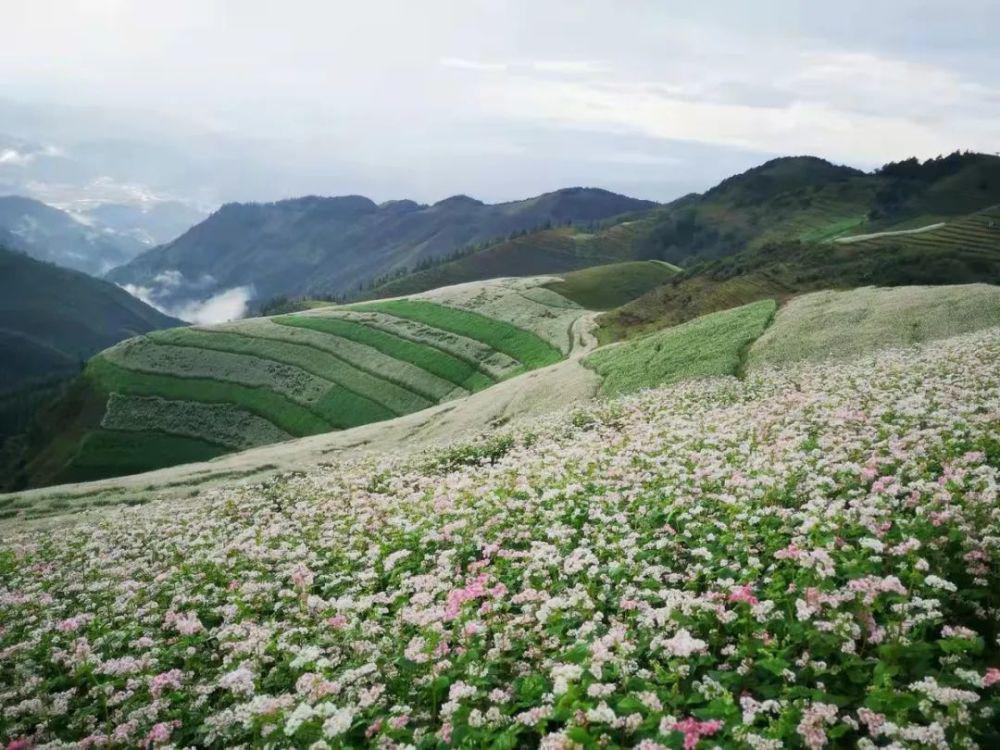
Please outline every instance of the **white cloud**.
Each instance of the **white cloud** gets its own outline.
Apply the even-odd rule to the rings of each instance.
[[[495,72],[507,70],[507,65],[503,63],[498,63],[472,60],[456,57],[446,57],[439,60],[439,64],[444,67],[473,71],[486,72]]]
[[[183,320],[196,324],[210,324],[231,321],[241,318],[246,314],[249,302],[253,295],[252,286],[241,286],[226,290],[204,300],[188,303],[174,310],[171,314]]]
[[[205,275],[193,282],[188,282],[179,270],[169,269],[156,274],[150,286],[122,283],[121,288],[145,303],[166,314],[194,324],[209,324],[225,322],[241,318],[247,313],[249,302],[254,296],[253,286],[241,286],[229,288],[207,297],[194,299],[184,299],[184,294],[206,289],[215,280],[209,275]]]
[[[31,163],[34,159],[34,155],[29,153],[24,153],[12,148],[0,149],[0,165],[7,164],[21,166]]]

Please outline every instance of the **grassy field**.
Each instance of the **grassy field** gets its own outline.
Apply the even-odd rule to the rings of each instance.
[[[684,324],[616,345],[600,349],[584,360],[584,364],[594,369],[603,378],[602,393],[612,395],[630,392],[699,377],[736,374],[741,367],[747,348],[762,334],[774,315],[777,304],[772,300],[763,300],[748,305],[703,316]]]
[[[748,369],[768,365],[778,366],[803,360],[852,359],[885,348],[908,346],[1000,325],[1000,287],[982,284],[936,287],[862,288],[845,291],[826,291],[807,294],[793,299],[779,310],[772,326],[753,344],[748,356]]]
[[[213,457],[221,453],[390,419],[477,391],[519,372],[559,361],[564,353],[536,333],[509,322],[523,318],[526,309],[540,310],[541,326],[566,337],[570,323],[586,311],[541,285],[547,279],[479,284],[473,297],[486,306],[478,313],[467,288],[458,293],[454,306],[421,300],[383,301],[370,311],[328,307],[308,313],[242,321],[213,327],[179,328],[131,339],[92,358],[72,396],[83,406],[56,408],[48,433],[41,434],[20,486],[112,476]]]
[[[274,322],[283,326],[304,328],[337,338],[347,340],[368,346],[392,358],[412,365],[469,391],[474,391],[488,386],[495,382],[493,378],[477,369],[474,364],[447,351],[423,342],[419,343],[373,326],[340,317],[315,315],[311,316],[292,315],[275,318]]]
[[[679,267],[660,261],[635,261],[593,267],[561,275],[563,280],[548,284],[547,288],[591,310],[608,310],[624,304],[661,285],[680,271]]]
[[[478,340],[520,362],[524,369],[531,369],[554,363],[562,358],[561,352],[536,334],[508,323],[477,313],[422,300],[408,300],[404,299],[372,303],[354,307],[353,309],[372,310],[415,321],[456,334]]]

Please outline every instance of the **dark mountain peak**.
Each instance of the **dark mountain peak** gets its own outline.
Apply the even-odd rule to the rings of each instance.
[[[819,157],[804,155],[802,156],[779,157],[724,180],[703,195],[707,198],[727,198],[744,204],[763,201],[778,194],[826,184],[864,175],[862,171],[846,166],[836,165]]]
[[[412,200],[405,199],[399,200],[392,200],[384,202],[378,206],[380,212],[388,214],[404,214],[418,211],[427,207]]]
[[[464,207],[478,207],[486,205],[483,202],[463,194],[459,194],[446,198],[432,205],[433,208],[446,208],[450,209]]]
[[[928,159],[922,162],[916,157],[886,164],[875,172],[881,176],[919,180],[929,182],[951,176],[965,169],[980,167],[995,168],[1000,166],[1000,156],[985,153],[956,151],[950,154]]]

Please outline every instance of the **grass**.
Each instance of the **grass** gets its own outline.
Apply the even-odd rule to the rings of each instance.
[[[754,368],[766,365],[782,365],[803,360],[852,359],[884,348],[908,346],[1000,325],[1000,287],[978,284],[936,287],[863,288],[847,291],[826,291],[807,294],[793,299],[778,312],[773,325],[758,339],[749,352],[748,367]]]
[[[678,267],[662,261],[634,261],[598,266],[564,274],[562,280],[545,285],[551,290],[587,309],[594,310],[606,310],[623,305],[665,282],[681,271]]]
[[[358,368],[325,350],[299,343],[293,343],[215,330],[200,330],[187,328],[159,332],[148,337],[154,341],[195,348],[208,352],[224,352],[251,356],[262,362],[276,362],[299,368],[313,375],[350,391],[374,404],[380,404],[397,415],[419,410],[432,405],[432,401],[408,389],[380,377],[376,373]]]
[[[355,306],[351,309],[377,311],[418,322],[477,340],[519,361],[527,370],[559,362],[563,356],[560,351],[537,335],[508,323],[466,310],[461,310],[421,300],[393,300]]]
[[[106,393],[115,392],[143,396],[157,396],[168,399],[218,403],[230,403],[262,417],[292,436],[303,436],[328,431],[335,426],[313,411],[296,403],[284,395],[262,388],[222,382],[206,378],[186,378],[127,370],[99,356],[90,360],[84,376],[97,385],[98,389]]]
[[[273,322],[286,326],[293,326],[321,332],[369,346],[389,356],[411,364],[470,391],[481,390],[495,381],[468,362],[442,350],[426,344],[420,344],[364,324],[340,318],[313,316],[291,316],[276,317]]]
[[[742,364],[743,356],[750,344],[759,337],[774,316],[777,304],[772,300],[763,300],[748,305],[703,316],[687,323],[621,344],[597,350],[584,360],[584,364],[592,368],[603,378],[601,392],[606,395],[626,393],[698,377],[737,374]]]
[[[132,396],[112,393],[108,400],[106,410],[101,422],[102,428],[126,431],[152,431],[198,439],[233,450],[240,450],[290,439],[289,435],[261,417],[229,404],[211,404],[188,401],[166,400],[158,397]]]
[[[85,481],[102,478],[144,472],[183,463],[207,460],[228,452],[225,448],[202,440],[150,431],[146,432],[118,431],[101,429],[89,433],[82,441],[77,455],[73,458],[62,477],[66,481]]]

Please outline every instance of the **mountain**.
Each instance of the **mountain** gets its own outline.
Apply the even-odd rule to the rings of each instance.
[[[363,196],[307,197],[264,204],[228,204],[175,240],[147,252],[107,275],[115,282],[142,288],[149,298],[164,307],[175,307],[184,302],[203,299],[235,287],[252,287],[255,299],[262,300],[279,295],[336,294],[356,290],[361,283],[443,256],[470,245],[552,225],[587,224],[621,214],[650,209],[657,204],[591,188],[570,188],[515,202],[488,205],[462,194],[428,206],[405,200],[376,204]]]
[[[156,329],[184,324],[159,312],[110,283],[76,271],[33,259],[21,253],[0,247],[0,335],[3,339],[4,356],[0,368],[0,392],[7,392],[39,377],[77,372],[84,361],[97,352],[121,340]]]
[[[599,339],[604,342],[633,337],[686,322],[694,317],[771,297],[783,301],[804,292],[825,289],[848,289],[867,285],[890,286],[985,283],[1000,284],[1000,204],[949,221],[927,230],[876,233],[822,243],[789,240],[752,246],[736,254],[699,263],[600,318]]]
[[[1000,202],[1000,159],[986,154],[955,154],[921,163],[914,159],[888,165],[870,174],[812,157],[782,157],[729,178],[704,193],[688,195],[663,206],[620,219],[611,219],[594,228],[562,227],[541,230],[460,252],[453,257],[425,263],[414,271],[386,280],[363,292],[369,298],[415,293],[440,286],[506,275],[558,274],[597,264],[638,259],[657,259],[688,267],[776,242],[799,241],[814,244],[858,234],[926,226],[956,220]]]
[[[206,218],[206,214],[187,204],[176,201],[157,201],[146,204],[100,203],[79,209],[76,213],[85,219],[88,223],[123,237],[127,237],[148,248],[174,240],[190,228]]]
[[[0,229],[7,244],[39,260],[49,262],[96,276],[101,275],[113,267],[129,260],[143,250],[144,246],[138,240],[82,223],[66,212],[36,200],[20,196],[1,196],[0,201]]]

